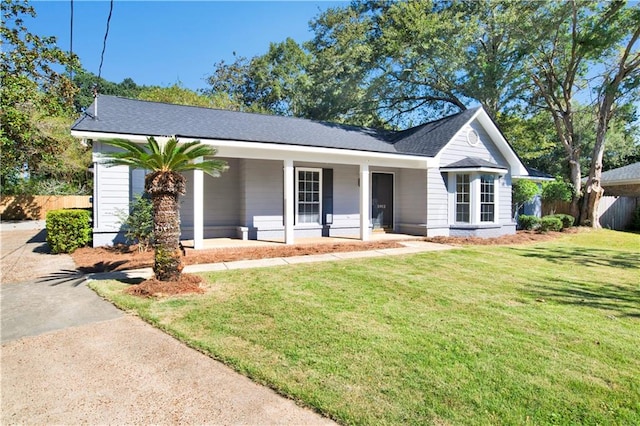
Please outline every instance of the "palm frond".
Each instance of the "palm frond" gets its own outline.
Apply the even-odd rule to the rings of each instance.
[[[119,139],[108,141],[106,143],[122,150],[117,152],[107,154],[107,160],[105,164],[109,166],[122,165],[149,170],[153,172],[178,172],[194,170],[201,170],[210,175],[216,177],[228,168],[226,162],[219,160],[207,160],[196,162],[199,158],[211,157],[216,154],[217,150],[211,146],[203,144],[198,140],[180,144],[177,138],[173,137],[167,140],[164,144],[160,144],[153,136],[147,138],[147,144],[141,145],[127,140]]]

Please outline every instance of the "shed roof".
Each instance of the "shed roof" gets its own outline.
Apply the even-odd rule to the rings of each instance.
[[[480,108],[475,108],[403,131],[395,132],[297,118],[214,109],[137,100],[100,94],[92,106],[72,126],[70,130],[127,135],[160,136],[173,136],[197,139],[214,139],[232,141],[257,142],[355,150],[373,152],[434,157],[474,115]],[[97,102],[97,118],[92,115],[94,109]]]

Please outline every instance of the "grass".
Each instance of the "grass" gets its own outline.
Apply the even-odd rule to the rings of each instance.
[[[480,246],[409,256],[357,260],[205,274],[210,289],[203,295],[155,300],[138,299],[121,293],[127,285],[116,282],[94,282],[93,286],[101,294],[180,339],[258,381],[342,423],[359,424],[640,424],[640,235],[608,231],[592,231],[565,236],[553,242],[508,247]]]

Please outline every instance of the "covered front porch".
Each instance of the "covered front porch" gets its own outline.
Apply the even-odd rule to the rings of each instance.
[[[187,173],[187,193],[181,200],[181,228],[183,245],[197,249],[203,249],[231,244],[235,246],[269,244],[304,244],[367,241],[373,239],[398,238],[398,234],[376,232],[381,230],[404,233],[405,224],[414,227],[426,221],[427,160],[417,158],[375,158],[375,152],[365,161],[343,155],[325,156],[315,159],[311,155],[307,160],[291,159],[278,160],[266,159],[263,151],[259,158],[217,157],[228,162],[230,168],[219,177],[213,178],[198,171]],[[220,147],[219,153],[226,152]]]

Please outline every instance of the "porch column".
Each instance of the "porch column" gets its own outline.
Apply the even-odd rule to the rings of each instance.
[[[360,239],[363,241],[369,241],[369,228],[370,206],[369,197],[370,193],[369,164],[360,164],[360,192],[359,196],[360,214]]]
[[[204,175],[202,170],[193,170],[193,192],[194,190],[193,199],[193,229],[194,249],[203,249],[203,234],[204,222],[203,218],[204,204],[203,200],[204,188]],[[197,163],[202,162],[202,156],[196,160]]]
[[[294,206],[295,204],[294,182],[294,173],[293,160],[284,160],[284,165],[283,169],[284,175],[284,210],[283,212],[284,216],[285,238],[285,244],[294,244],[294,217],[295,211]]]

